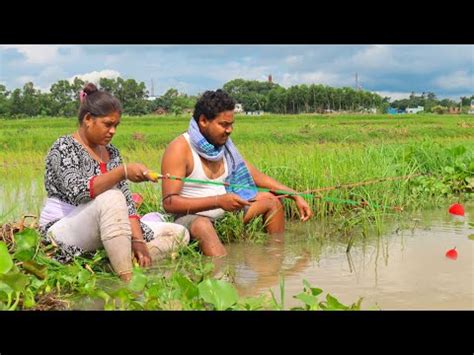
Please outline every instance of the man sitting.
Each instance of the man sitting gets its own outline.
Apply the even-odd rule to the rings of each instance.
[[[222,90],[205,92],[196,104],[187,132],[174,139],[167,147],[162,160],[162,174],[211,181],[219,184],[202,184],[169,179],[162,179],[163,205],[166,211],[175,215],[175,222],[188,228],[192,239],[197,240],[204,254],[210,256],[226,256],[226,251],[215,230],[213,222],[224,215],[225,211],[244,211],[243,222],[247,223],[258,215],[263,215],[266,230],[270,235],[283,234],[285,221],[283,205],[275,195],[269,192],[257,192],[255,186],[293,192],[295,191],[264,174],[243,159],[230,138],[233,129],[235,101]],[[307,202],[299,195],[290,195],[296,204],[303,221],[307,221],[313,214]],[[223,186],[226,182],[231,186]]]

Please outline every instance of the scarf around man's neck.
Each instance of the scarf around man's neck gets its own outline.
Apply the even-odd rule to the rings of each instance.
[[[242,157],[229,136],[225,146],[217,147],[207,141],[200,131],[198,124],[192,116],[191,119],[188,130],[191,144],[198,154],[205,159],[213,162],[221,160],[224,154],[227,161],[228,171],[226,182],[233,185],[247,186],[251,188],[228,186],[225,187],[228,193],[234,193],[238,195],[243,199],[248,200],[255,197],[257,193],[255,183]]]

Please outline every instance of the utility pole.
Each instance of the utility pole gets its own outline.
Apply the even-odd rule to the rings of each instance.
[[[154,97],[154,83],[152,78],[151,81],[151,97]]]

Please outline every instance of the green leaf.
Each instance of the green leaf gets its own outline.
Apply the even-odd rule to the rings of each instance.
[[[23,307],[26,308],[31,308],[36,304],[34,296],[34,293],[29,289],[27,289],[24,295],[23,303]]]
[[[317,296],[323,292],[323,290],[319,288],[315,288],[311,287],[311,286],[308,281],[304,279],[303,281],[304,287],[305,285],[307,289],[311,291],[311,293],[313,296]]]
[[[2,274],[6,273],[12,268],[13,264],[13,262],[11,256],[8,251],[8,249],[5,243],[4,242],[0,242],[0,274]]]
[[[296,299],[298,299],[302,301],[303,303],[311,308],[312,308],[316,307],[317,303],[317,299],[315,296],[307,294],[308,293],[301,293],[293,297]]]
[[[21,261],[26,261],[31,260],[35,253],[36,248],[38,241],[38,233],[34,230],[27,228],[25,228],[22,232],[15,234],[15,238],[16,246],[14,257]]]
[[[326,298],[327,304],[327,308],[329,309],[340,310],[344,310],[348,309],[348,307],[339,302],[337,299],[329,294],[327,294]]]
[[[218,310],[224,310],[230,307],[235,304],[238,300],[238,295],[233,285],[227,282],[221,280],[207,279],[205,281],[201,282],[198,286],[200,296],[204,299],[204,301],[213,305]]]
[[[175,273],[174,279],[181,289],[182,295],[188,299],[193,299],[193,298],[198,296],[199,292],[198,288],[186,277],[183,275],[177,273],[176,275]]]
[[[154,284],[153,285],[149,287],[146,291],[146,294],[147,298],[159,298],[162,293],[162,288],[160,285]]]
[[[128,286],[130,290],[134,291],[135,292],[141,292],[144,288],[147,282],[147,277],[141,272],[135,271],[134,269],[132,278]]]
[[[468,237],[468,239],[473,240],[474,240],[474,234],[470,234]]]
[[[82,269],[78,274],[78,279],[79,283],[83,284],[87,282],[90,278],[91,277],[91,273],[88,271],[84,269]]]
[[[29,279],[26,275],[19,272],[15,272],[17,273],[11,273],[0,275],[0,281],[1,281],[6,284],[15,291],[20,292],[22,292],[28,284],[29,283]]]

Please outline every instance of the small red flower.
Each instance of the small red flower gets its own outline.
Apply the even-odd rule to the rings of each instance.
[[[456,248],[455,246],[454,248],[447,251],[445,255],[446,257],[450,259],[455,260],[457,259],[458,255],[457,251],[455,250]]]
[[[464,207],[460,204],[456,204],[458,203],[451,205],[449,209],[449,213],[450,213],[454,215],[464,216],[465,214]]]

